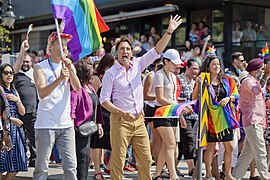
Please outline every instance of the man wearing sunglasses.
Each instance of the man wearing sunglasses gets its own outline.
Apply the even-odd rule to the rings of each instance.
[[[243,71],[244,71],[246,66],[246,62],[242,53],[240,52],[234,52],[233,54],[232,52],[231,59],[232,63],[230,67],[229,66],[229,70],[225,73],[228,75],[230,75],[234,76],[239,77],[239,74]]]

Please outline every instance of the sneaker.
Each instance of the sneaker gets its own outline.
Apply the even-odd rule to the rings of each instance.
[[[249,180],[261,180],[261,177],[260,176],[256,176],[254,177],[250,177]]]
[[[127,165],[125,165],[123,169],[123,170],[131,172],[135,172],[135,169],[129,164]]]

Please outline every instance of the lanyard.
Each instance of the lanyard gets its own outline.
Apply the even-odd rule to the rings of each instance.
[[[48,61],[50,67],[54,75],[56,81],[57,77],[57,76],[54,68],[52,62],[51,58],[49,58]],[[60,85],[61,87],[64,83],[64,80],[61,85]]]
[[[170,77],[169,77],[164,68],[163,69],[163,70],[170,83],[173,85],[173,100],[175,100],[176,89],[175,84],[173,81],[171,81]]]

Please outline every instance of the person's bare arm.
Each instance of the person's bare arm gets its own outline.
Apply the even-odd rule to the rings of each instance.
[[[181,16],[177,15],[173,17],[171,16],[170,18],[169,25],[166,32],[158,42],[159,43],[157,43],[155,48],[157,53],[160,54],[163,52],[171,38],[171,36],[174,31],[182,22]]]
[[[76,73],[76,70],[70,59],[66,58],[65,57],[64,62],[66,67],[69,73],[70,81],[72,88],[76,91],[78,91],[81,87],[81,85]],[[62,68],[62,70],[64,69],[66,68]]]
[[[153,74],[150,74],[146,77],[143,89],[144,100],[148,100],[152,101],[156,99],[156,96],[155,95],[151,95],[151,93],[153,82],[153,76],[154,78]]]
[[[21,67],[23,63],[24,56],[26,52],[29,48],[30,47],[28,43],[28,40],[24,40],[21,45],[20,51],[15,63],[14,63],[13,67],[15,74],[18,73],[21,68]]]
[[[39,95],[41,99],[43,99],[52,93],[55,88],[61,83],[65,80],[65,78],[69,77],[69,72],[67,68],[63,68],[60,75],[55,81],[50,84],[46,86],[46,79],[42,69],[41,70],[40,66],[36,65],[34,68],[34,79],[37,90]]]
[[[157,87],[155,88],[156,94],[156,98],[157,102],[161,104],[163,106],[167,105],[171,105],[173,103],[164,97],[164,92],[163,87]]]

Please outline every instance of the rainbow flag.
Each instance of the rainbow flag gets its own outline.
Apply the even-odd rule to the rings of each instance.
[[[28,34],[32,31],[33,27],[33,24],[30,24],[28,28],[27,33]]]
[[[269,52],[268,43],[266,43],[265,47],[261,49],[262,53],[262,57],[264,58],[269,57]]]
[[[71,51],[72,57],[73,55],[74,60],[78,60],[96,51],[100,47],[102,43],[102,39],[100,33],[108,31],[109,27],[105,23],[98,11],[93,1],[94,0],[51,0],[52,7],[54,18],[58,18],[64,20],[65,24],[65,28],[63,33],[71,34],[73,37],[71,41],[69,41],[68,45]]]
[[[190,106],[195,104],[198,101],[196,100],[194,101],[186,102],[179,104],[175,104],[164,106],[161,107],[156,110],[155,113],[154,117],[172,118],[179,118],[179,116],[182,111],[186,106]]]
[[[229,128],[234,129],[240,127],[238,117],[239,117],[237,105],[238,105],[239,95],[237,87],[233,79],[229,76],[228,75],[227,79],[222,79],[222,84],[226,91],[226,97],[232,96],[236,97],[234,102],[230,101],[225,107],[221,106],[217,100],[216,102],[215,96],[215,92],[211,84],[210,83],[209,89],[210,97],[208,107],[208,130],[212,135],[216,135],[218,138],[222,139],[225,130]]]

